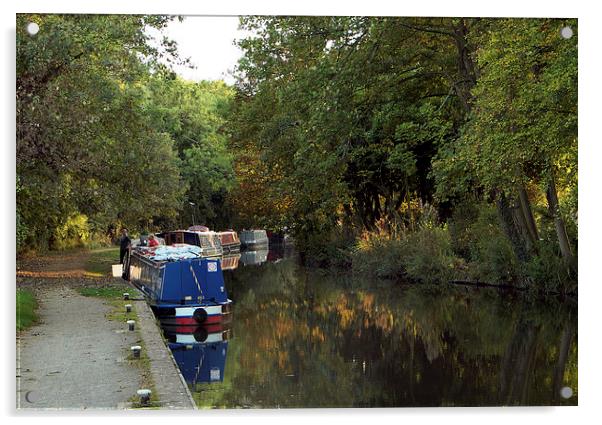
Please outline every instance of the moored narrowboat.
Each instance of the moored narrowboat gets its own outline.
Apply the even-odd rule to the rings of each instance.
[[[241,246],[241,242],[235,230],[230,229],[225,231],[217,232],[219,238],[223,249],[224,254],[229,253],[235,253],[240,251]]]
[[[240,236],[241,245],[246,248],[250,249],[262,247],[267,247],[269,244],[269,240],[267,234],[265,230],[244,230],[240,232],[239,238]]]
[[[209,231],[187,230],[177,230],[160,233],[158,236],[164,239],[166,245],[183,244],[195,245],[201,248],[201,257],[217,257],[223,255],[223,249],[219,237],[216,232]]]
[[[132,249],[124,264],[124,278],[142,292],[155,314],[163,323],[181,326],[217,323],[228,321],[231,316],[231,303],[225,285],[220,260],[213,258],[202,258],[200,246],[177,244],[172,246],[161,246],[154,248],[137,247]]]

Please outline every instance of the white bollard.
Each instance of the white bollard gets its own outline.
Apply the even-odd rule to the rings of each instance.
[[[127,293],[123,293],[123,299],[125,300],[129,300],[129,295],[131,294]]]
[[[151,395],[151,390],[147,389],[141,389],[137,391],[137,394],[140,398],[140,402],[142,405],[146,405],[149,403]]]
[[[140,358],[141,348],[141,346],[132,346],[131,349],[132,353],[134,358]]]
[[[132,309],[132,305],[131,304],[127,304],[125,305],[126,313],[130,313]]]
[[[126,323],[128,324],[129,328],[130,331],[134,331],[135,325],[135,321],[133,320],[128,320]]]

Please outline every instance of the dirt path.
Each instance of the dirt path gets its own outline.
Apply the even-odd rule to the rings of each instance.
[[[125,407],[124,403],[134,395],[139,387],[139,371],[125,361],[130,346],[136,343],[136,333],[128,331],[124,323],[108,321],[104,316],[110,309],[101,300],[82,296],[68,286],[56,281],[51,285],[35,285],[37,297],[40,302],[39,314],[41,323],[23,333],[17,340],[17,407],[22,409],[35,408],[62,408],[66,409],[111,408]]]
[[[82,277],[86,275],[85,267],[90,255],[89,251],[83,250],[75,250],[71,252],[59,253],[55,253],[43,255],[38,254],[27,257],[17,259],[17,277],[23,277],[57,278],[66,277]]]

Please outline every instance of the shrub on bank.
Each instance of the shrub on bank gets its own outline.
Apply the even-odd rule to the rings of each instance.
[[[481,204],[476,219],[466,230],[470,254],[470,276],[472,280],[494,284],[515,282],[520,279],[519,265],[510,243],[504,234],[499,224],[499,217],[495,207],[487,204]]]
[[[415,281],[429,283],[444,282],[454,278],[457,269],[461,267],[462,261],[453,254],[449,232],[443,227],[423,223],[414,231],[397,229],[388,231],[381,228],[371,232],[365,232],[358,241],[352,256],[352,266],[354,273],[371,275],[380,278],[396,278],[405,277]]]
[[[326,268],[330,267],[343,268],[348,268],[351,264],[351,260],[350,256],[351,248],[355,242],[356,235],[351,229],[335,228],[327,232],[316,232],[296,235],[295,240],[296,247],[299,251],[302,261],[305,265]]]
[[[461,267],[462,261],[453,254],[450,235],[447,228],[434,226],[432,227],[423,227],[414,232],[409,233],[405,239],[405,253],[402,259],[407,276],[412,280],[421,281],[428,283],[446,282],[454,278],[457,269]]]

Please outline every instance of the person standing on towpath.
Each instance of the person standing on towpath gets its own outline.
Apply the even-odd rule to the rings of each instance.
[[[120,239],[120,264],[123,264],[123,261],[125,254],[130,247],[131,243],[131,241],[128,235],[128,231],[127,228],[123,228],[121,232],[122,232],[122,236]]]

